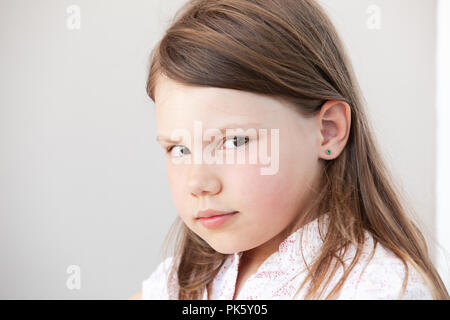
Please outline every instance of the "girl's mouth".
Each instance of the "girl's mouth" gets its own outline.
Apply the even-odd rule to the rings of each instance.
[[[209,217],[205,217],[199,218],[199,220],[202,224],[205,227],[209,229],[217,228],[219,227],[236,215],[239,212],[236,212],[238,211],[230,213],[221,215],[217,215]]]

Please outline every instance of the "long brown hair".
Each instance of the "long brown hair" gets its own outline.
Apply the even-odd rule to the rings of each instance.
[[[260,94],[283,97],[294,103],[304,117],[312,117],[319,112],[323,103],[329,100],[344,100],[351,108],[351,126],[348,142],[341,154],[336,158],[326,162],[320,186],[310,210],[301,214],[306,222],[309,212],[329,213],[329,223],[321,254],[309,269],[307,279],[312,280],[305,299],[319,298],[338,267],[336,265],[327,279],[327,274],[334,259],[341,260],[340,251],[352,244],[357,247],[356,256],[338,283],[325,298],[331,299],[335,298],[352,268],[360,257],[364,240],[364,231],[368,231],[373,236],[375,244],[379,242],[401,259],[406,269],[401,295],[405,291],[408,274],[408,262],[421,273],[434,299],[448,299],[449,295],[430,258],[425,239],[403,203],[399,190],[384,164],[363,107],[362,95],[343,45],[332,23],[321,7],[313,0],[190,0],[179,10],[168,29],[152,51],[150,68],[147,84],[147,93],[154,102],[154,86],[159,75],[164,75],[180,83],[193,86],[216,87],[241,90]],[[214,278],[225,260],[226,255],[217,252],[177,218],[166,240],[166,247],[174,231],[177,237],[174,247],[172,275],[176,271],[179,287],[178,299],[198,299],[205,288]]]

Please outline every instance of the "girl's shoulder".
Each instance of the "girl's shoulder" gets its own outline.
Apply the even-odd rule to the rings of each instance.
[[[378,242],[372,258],[370,259],[373,247],[373,238],[369,235],[367,235],[369,245],[365,245],[361,259],[350,273],[342,289],[340,299],[360,299],[383,300],[389,300],[398,299],[406,273],[405,265],[400,258],[396,256],[393,252]],[[413,267],[411,263],[407,262],[408,270],[408,277],[406,281],[406,288],[404,294],[400,299],[413,300],[426,300],[433,299],[431,293],[419,271]]]
[[[160,263],[147,279],[142,282],[142,300],[169,300],[176,299],[178,292],[176,276],[176,271],[172,276],[169,280],[169,278],[172,267],[174,260],[172,255]]]

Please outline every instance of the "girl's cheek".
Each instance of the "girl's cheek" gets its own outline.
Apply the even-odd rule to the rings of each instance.
[[[261,175],[260,170],[260,166],[252,165],[236,165],[230,166],[223,170],[224,189],[229,191],[229,198],[235,200],[233,204],[236,210],[246,210],[257,213],[264,214],[264,212],[275,212],[287,205],[287,195],[289,191],[289,176],[284,176],[280,173],[273,175]]]
[[[189,200],[190,195],[187,189],[185,176],[187,171],[185,167],[183,171],[182,165],[176,165],[168,163],[166,168],[168,180],[173,202],[179,214],[183,214],[186,210],[186,205],[188,205],[186,201]]]

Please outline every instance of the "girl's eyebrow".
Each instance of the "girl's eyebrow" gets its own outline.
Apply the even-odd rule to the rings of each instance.
[[[253,122],[249,122],[247,123],[231,123],[221,127],[222,128],[217,128],[221,131],[224,132],[224,130],[229,129],[244,127],[249,127],[251,126],[258,127],[263,125],[260,123]],[[156,137],[156,141],[163,141],[173,143],[177,143],[183,140],[182,139],[182,138],[175,140],[163,135],[157,135]]]
[[[175,140],[173,140],[165,136],[159,136],[159,134],[156,138],[156,141],[164,141],[172,143],[177,143],[181,141],[181,139]]]

